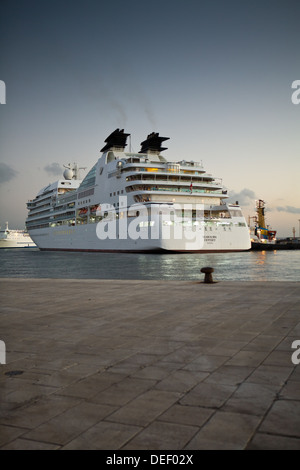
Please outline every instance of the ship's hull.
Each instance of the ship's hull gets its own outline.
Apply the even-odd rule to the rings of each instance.
[[[129,227],[128,221],[125,229],[118,224],[114,232],[107,223],[106,227],[97,224],[88,224],[72,226],[51,227],[33,230],[30,234],[33,240],[41,250],[74,251],[109,252],[199,252],[229,252],[250,250],[251,245],[248,228],[237,223],[227,227],[221,224],[213,223],[198,225],[194,227],[181,227],[179,232],[174,231],[174,227],[164,227],[160,225],[157,231],[152,227],[148,226],[133,232]]]
[[[266,243],[252,242],[251,247],[252,251],[266,251],[287,250],[291,250],[300,249],[300,242],[294,241],[279,241],[275,243]]]
[[[0,249],[11,248],[31,248],[36,247],[36,244],[31,240],[22,240],[24,239],[17,240],[3,239],[5,240],[0,240]]]

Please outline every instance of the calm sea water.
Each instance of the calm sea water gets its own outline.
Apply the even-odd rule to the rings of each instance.
[[[150,254],[62,252],[42,252],[37,249],[0,249],[0,277],[31,278],[105,279],[178,280],[203,280],[204,276],[200,271],[203,266],[210,266],[214,268],[213,280],[246,281],[300,281],[300,250],[285,250],[273,252],[259,252],[195,254]]]

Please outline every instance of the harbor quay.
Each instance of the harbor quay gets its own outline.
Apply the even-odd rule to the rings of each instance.
[[[0,278],[0,363],[0,450],[88,450],[133,451],[144,450],[194,452],[204,450],[300,450],[300,282],[228,282],[214,277],[214,282],[205,284],[199,272],[199,281],[20,279]]]

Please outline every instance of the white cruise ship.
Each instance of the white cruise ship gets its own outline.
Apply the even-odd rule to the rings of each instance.
[[[62,179],[41,189],[36,197],[27,203],[28,211],[26,226],[31,237],[41,250],[99,251],[134,252],[212,252],[245,251],[251,248],[249,229],[238,203],[232,204],[226,203],[227,191],[222,187],[222,182],[206,172],[201,162],[183,160],[176,162],[168,161],[160,154],[166,149],[160,145],[169,138],[160,137],[158,133],[152,133],[141,144],[141,150],[137,153],[125,151],[128,135],[122,130],[116,129],[105,141],[101,156],[83,180],[79,179],[79,169],[76,164],[67,166]]]
[[[6,222],[5,230],[0,228],[0,248],[29,248],[36,247],[36,244],[32,240],[29,235],[27,231],[23,230],[16,230],[8,228],[8,222]]]

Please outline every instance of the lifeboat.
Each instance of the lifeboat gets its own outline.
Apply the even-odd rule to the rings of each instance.
[[[88,213],[88,209],[86,208],[82,208],[79,212],[79,216],[82,217],[87,217]]]

